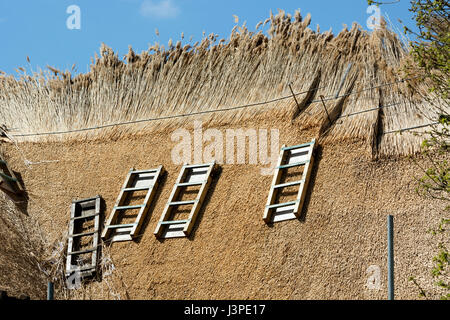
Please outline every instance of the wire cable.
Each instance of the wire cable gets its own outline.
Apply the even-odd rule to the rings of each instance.
[[[172,119],[213,113],[237,110],[251,107],[273,103],[293,97],[293,95],[288,95],[263,102],[259,102],[238,106],[220,109],[195,112],[187,114],[183,114],[159,117],[128,121],[111,124],[99,125],[94,127],[57,131],[38,133],[12,134],[10,135],[14,137],[26,137],[37,136],[52,135],[73,133],[96,130],[111,127],[155,121]],[[383,84],[348,93],[343,95],[323,99],[323,101],[328,101],[337,99],[351,95],[378,88],[392,85],[414,79],[419,77],[414,77],[412,78],[404,79],[397,81]],[[325,88],[326,86],[311,89],[294,94],[296,96]],[[310,104],[318,102],[322,102],[322,100],[315,100],[310,102]],[[371,110],[366,110],[359,113],[373,111]]]

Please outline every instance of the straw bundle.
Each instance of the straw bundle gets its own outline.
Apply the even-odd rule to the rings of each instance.
[[[183,45],[181,41],[169,43],[167,49],[157,44],[138,55],[131,48],[123,61],[107,45],[101,45],[100,54],[93,59],[89,73],[75,76],[52,68],[48,73],[22,73],[20,79],[5,75],[0,76],[0,119],[18,140],[48,140],[110,137],[181,124],[199,117],[212,123],[237,122],[260,115],[269,109],[280,117],[289,116],[297,119],[301,129],[316,128],[319,135],[327,141],[346,139],[366,139],[372,154],[389,155],[407,154],[417,150],[418,140],[411,133],[400,136],[384,133],[429,122],[438,113],[420,98],[411,94],[407,82],[366,90],[371,87],[401,80],[398,70],[407,53],[398,37],[384,26],[371,34],[354,25],[350,30],[344,29],[336,37],[329,31],[323,33],[309,29],[310,15],[303,19],[298,10],[293,17],[281,11],[264,22],[268,36],[260,29],[251,33],[245,26],[233,28],[229,40],[218,40],[215,34],[205,36],[200,43]],[[114,126],[100,130],[85,131],[75,134],[20,137],[24,133],[55,132],[88,128],[137,120],[161,117],[171,118],[134,125]],[[225,110],[232,107],[266,101],[291,95],[289,82],[295,92],[310,91],[297,96],[301,108],[290,98],[266,104],[190,117],[172,118],[176,115]],[[344,115],[397,103],[389,108],[381,108],[349,117]],[[320,100],[320,95],[325,97],[325,109]]]

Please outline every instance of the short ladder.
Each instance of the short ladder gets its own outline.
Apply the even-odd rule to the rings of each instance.
[[[23,192],[23,190],[20,185],[17,178],[9,166],[6,161],[1,158],[0,159],[0,189],[9,192],[16,194]]]
[[[168,238],[185,237],[189,236],[195,223],[199,210],[201,207],[212,179],[211,174],[215,166],[215,162],[206,164],[194,165],[184,164],[181,170],[165,208],[154,233],[157,238]],[[185,220],[173,220],[172,213],[173,208],[188,207],[191,206],[189,217]],[[181,201],[180,199],[186,192],[186,187],[199,186],[199,189],[196,197],[192,200]]]
[[[315,147],[315,138],[309,143],[289,147],[283,146],[281,150],[277,166],[275,169],[272,183],[267,203],[265,209],[263,219],[266,223],[276,222],[300,218],[301,209],[302,209],[314,160],[313,152]],[[292,201],[281,203],[275,203],[280,191],[288,187],[297,186],[298,184],[299,188],[296,199]],[[282,176],[286,176],[286,169],[304,166],[301,180],[283,183],[280,183]]]
[[[97,270],[100,220],[100,210],[101,200],[100,196],[95,196],[97,197],[86,199],[73,201],[71,207],[71,214],[69,227],[68,244],[66,264],[66,277],[70,277],[75,273],[79,272],[80,279],[82,278],[94,276]],[[77,259],[85,254],[89,257],[82,259]],[[81,247],[86,244],[90,244],[87,249]]]
[[[130,241],[138,235],[148,211],[158,186],[159,181],[158,180],[163,167],[162,165],[155,169],[143,170],[137,171],[133,168],[129,171],[114,207],[105,225],[102,235],[102,240],[108,240],[111,242],[126,241]],[[134,222],[130,224],[120,224],[119,221],[121,215],[130,210],[139,210],[138,214]],[[132,198],[135,193],[140,191],[147,191],[145,198],[143,203],[138,205],[126,205],[127,198],[128,199]]]

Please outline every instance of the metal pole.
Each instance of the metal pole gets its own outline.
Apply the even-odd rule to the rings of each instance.
[[[291,84],[293,83],[291,82],[289,83],[288,84],[289,88],[293,97],[295,101],[297,106],[297,110],[298,110],[296,114],[297,115],[302,111],[299,103],[293,90]],[[310,116],[312,115],[307,111],[304,112]],[[296,117],[295,115],[294,118]]]
[[[300,110],[300,106],[297,100],[291,85],[291,83],[288,84],[288,85],[292,94],[293,97],[297,105],[299,112]]]
[[[332,123],[332,121],[331,120],[324,101],[324,96],[322,95],[321,94],[320,98],[322,102],[324,108],[328,119],[330,126]]]
[[[388,299],[390,300],[394,300],[394,247],[393,238],[394,236],[393,231],[394,227],[393,216],[389,214],[388,219]]]
[[[47,293],[47,300],[54,300],[54,284],[52,282],[48,282]]]

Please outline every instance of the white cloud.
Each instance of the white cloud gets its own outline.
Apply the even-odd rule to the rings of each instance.
[[[153,17],[165,19],[166,18],[174,18],[180,14],[180,8],[175,5],[172,0],[162,0],[159,2],[155,2],[151,0],[145,0],[142,4],[140,10],[141,15],[147,17]]]

